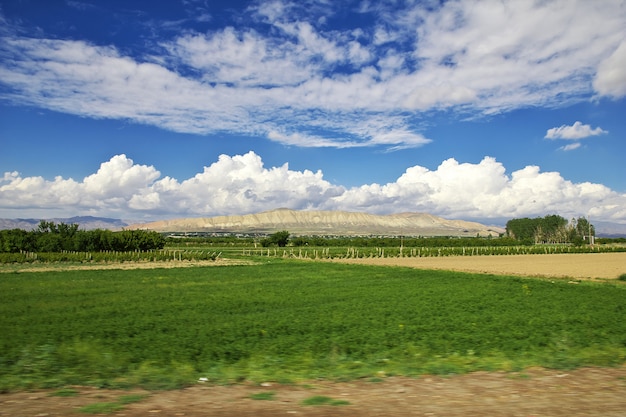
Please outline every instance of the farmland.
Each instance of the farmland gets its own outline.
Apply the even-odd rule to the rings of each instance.
[[[609,366],[623,364],[626,359],[626,323],[623,319],[626,287],[619,281],[604,283],[553,281],[506,276],[295,260],[278,257],[254,257],[255,265],[129,270],[119,269],[7,273],[0,276],[0,379],[3,389],[81,384],[117,387],[140,385],[149,388],[167,388],[185,385],[201,377],[213,382],[268,381],[285,382],[320,378],[332,380],[395,375],[448,374],[484,370],[518,371],[532,366],[565,369],[588,365]],[[595,257],[603,254],[578,255]]]
[[[367,265],[376,265],[401,266],[424,269],[449,270],[476,273],[484,273],[536,277],[594,280],[614,280],[626,272],[626,253],[622,252],[583,254],[522,255],[422,257],[418,258],[414,257],[338,259],[336,261],[347,263],[355,263]]]

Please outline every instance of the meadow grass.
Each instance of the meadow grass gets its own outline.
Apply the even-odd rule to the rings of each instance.
[[[106,387],[141,386],[150,389],[171,389],[191,384],[201,376],[216,384],[249,381],[289,382],[319,378],[334,379],[379,378],[391,375],[449,374],[481,370],[518,371],[532,365],[566,369],[582,366],[615,366],[626,361],[625,287],[619,285],[587,283],[571,286],[568,282],[404,268],[337,264],[269,258],[259,265],[173,269],[78,271],[2,274],[0,283],[0,390],[85,384]]]

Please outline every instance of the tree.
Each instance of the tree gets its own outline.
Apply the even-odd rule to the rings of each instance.
[[[266,247],[272,245],[276,245],[280,247],[285,247],[289,240],[290,233],[287,231],[280,231],[270,235],[266,238],[261,240],[261,246]]]
[[[506,225],[507,235],[520,241],[528,242],[537,244],[544,243],[566,243],[568,239],[568,223],[566,219],[557,215],[548,215],[544,217],[532,219],[528,218],[513,219],[508,221]]]
[[[570,223],[569,230],[569,239],[571,243],[578,246],[582,245],[586,242],[592,245],[593,241],[593,237],[595,236],[595,227],[584,217],[580,217],[577,219],[573,218]]]
[[[508,236],[517,240],[522,241],[533,242],[535,237],[537,225],[537,219],[524,218],[510,219],[506,224],[506,232]]]
[[[0,252],[11,252],[15,253],[22,250],[29,251],[33,251],[34,247],[33,234],[21,229],[13,229],[9,230],[0,230]]]
[[[581,245],[586,242],[593,243],[593,238],[595,235],[595,229],[585,217],[574,218],[568,223],[566,219],[557,215],[548,215],[544,217],[532,219],[528,218],[512,219],[507,222],[506,227],[508,236],[519,241],[524,241],[537,243],[571,243],[575,245]]]

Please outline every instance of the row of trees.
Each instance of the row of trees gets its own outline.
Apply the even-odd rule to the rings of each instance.
[[[33,252],[90,251],[140,251],[162,249],[165,245],[166,240],[160,233],[152,231],[136,230],[127,230],[116,232],[100,229],[87,231],[78,229],[78,224],[70,224],[41,221],[37,229],[30,231],[20,229],[0,230],[0,252],[9,252],[14,253],[22,251]]]
[[[517,240],[531,244],[548,243],[548,244],[561,243],[571,243],[577,245],[581,245],[585,243],[592,243],[595,235],[595,227],[591,225],[587,219],[583,217],[575,218],[568,222],[565,218],[557,215],[549,215],[542,218],[521,218],[509,220],[506,225],[506,230],[507,236]]]

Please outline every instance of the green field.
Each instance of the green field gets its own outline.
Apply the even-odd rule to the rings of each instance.
[[[588,365],[611,366],[626,362],[626,287],[614,284],[583,283],[573,285],[566,282],[402,268],[349,265],[270,258],[260,265],[172,269],[64,271],[29,273],[8,273],[0,275],[0,390],[80,384],[119,386],[140,385],[149,388],[169,388],[189,384],[201,377],[220,384],[245,380],[290,382],[315,378],[338,379],[381,376],[459,373],[477,370],[517,370],[536,365],[555,368],[569,368]]]

